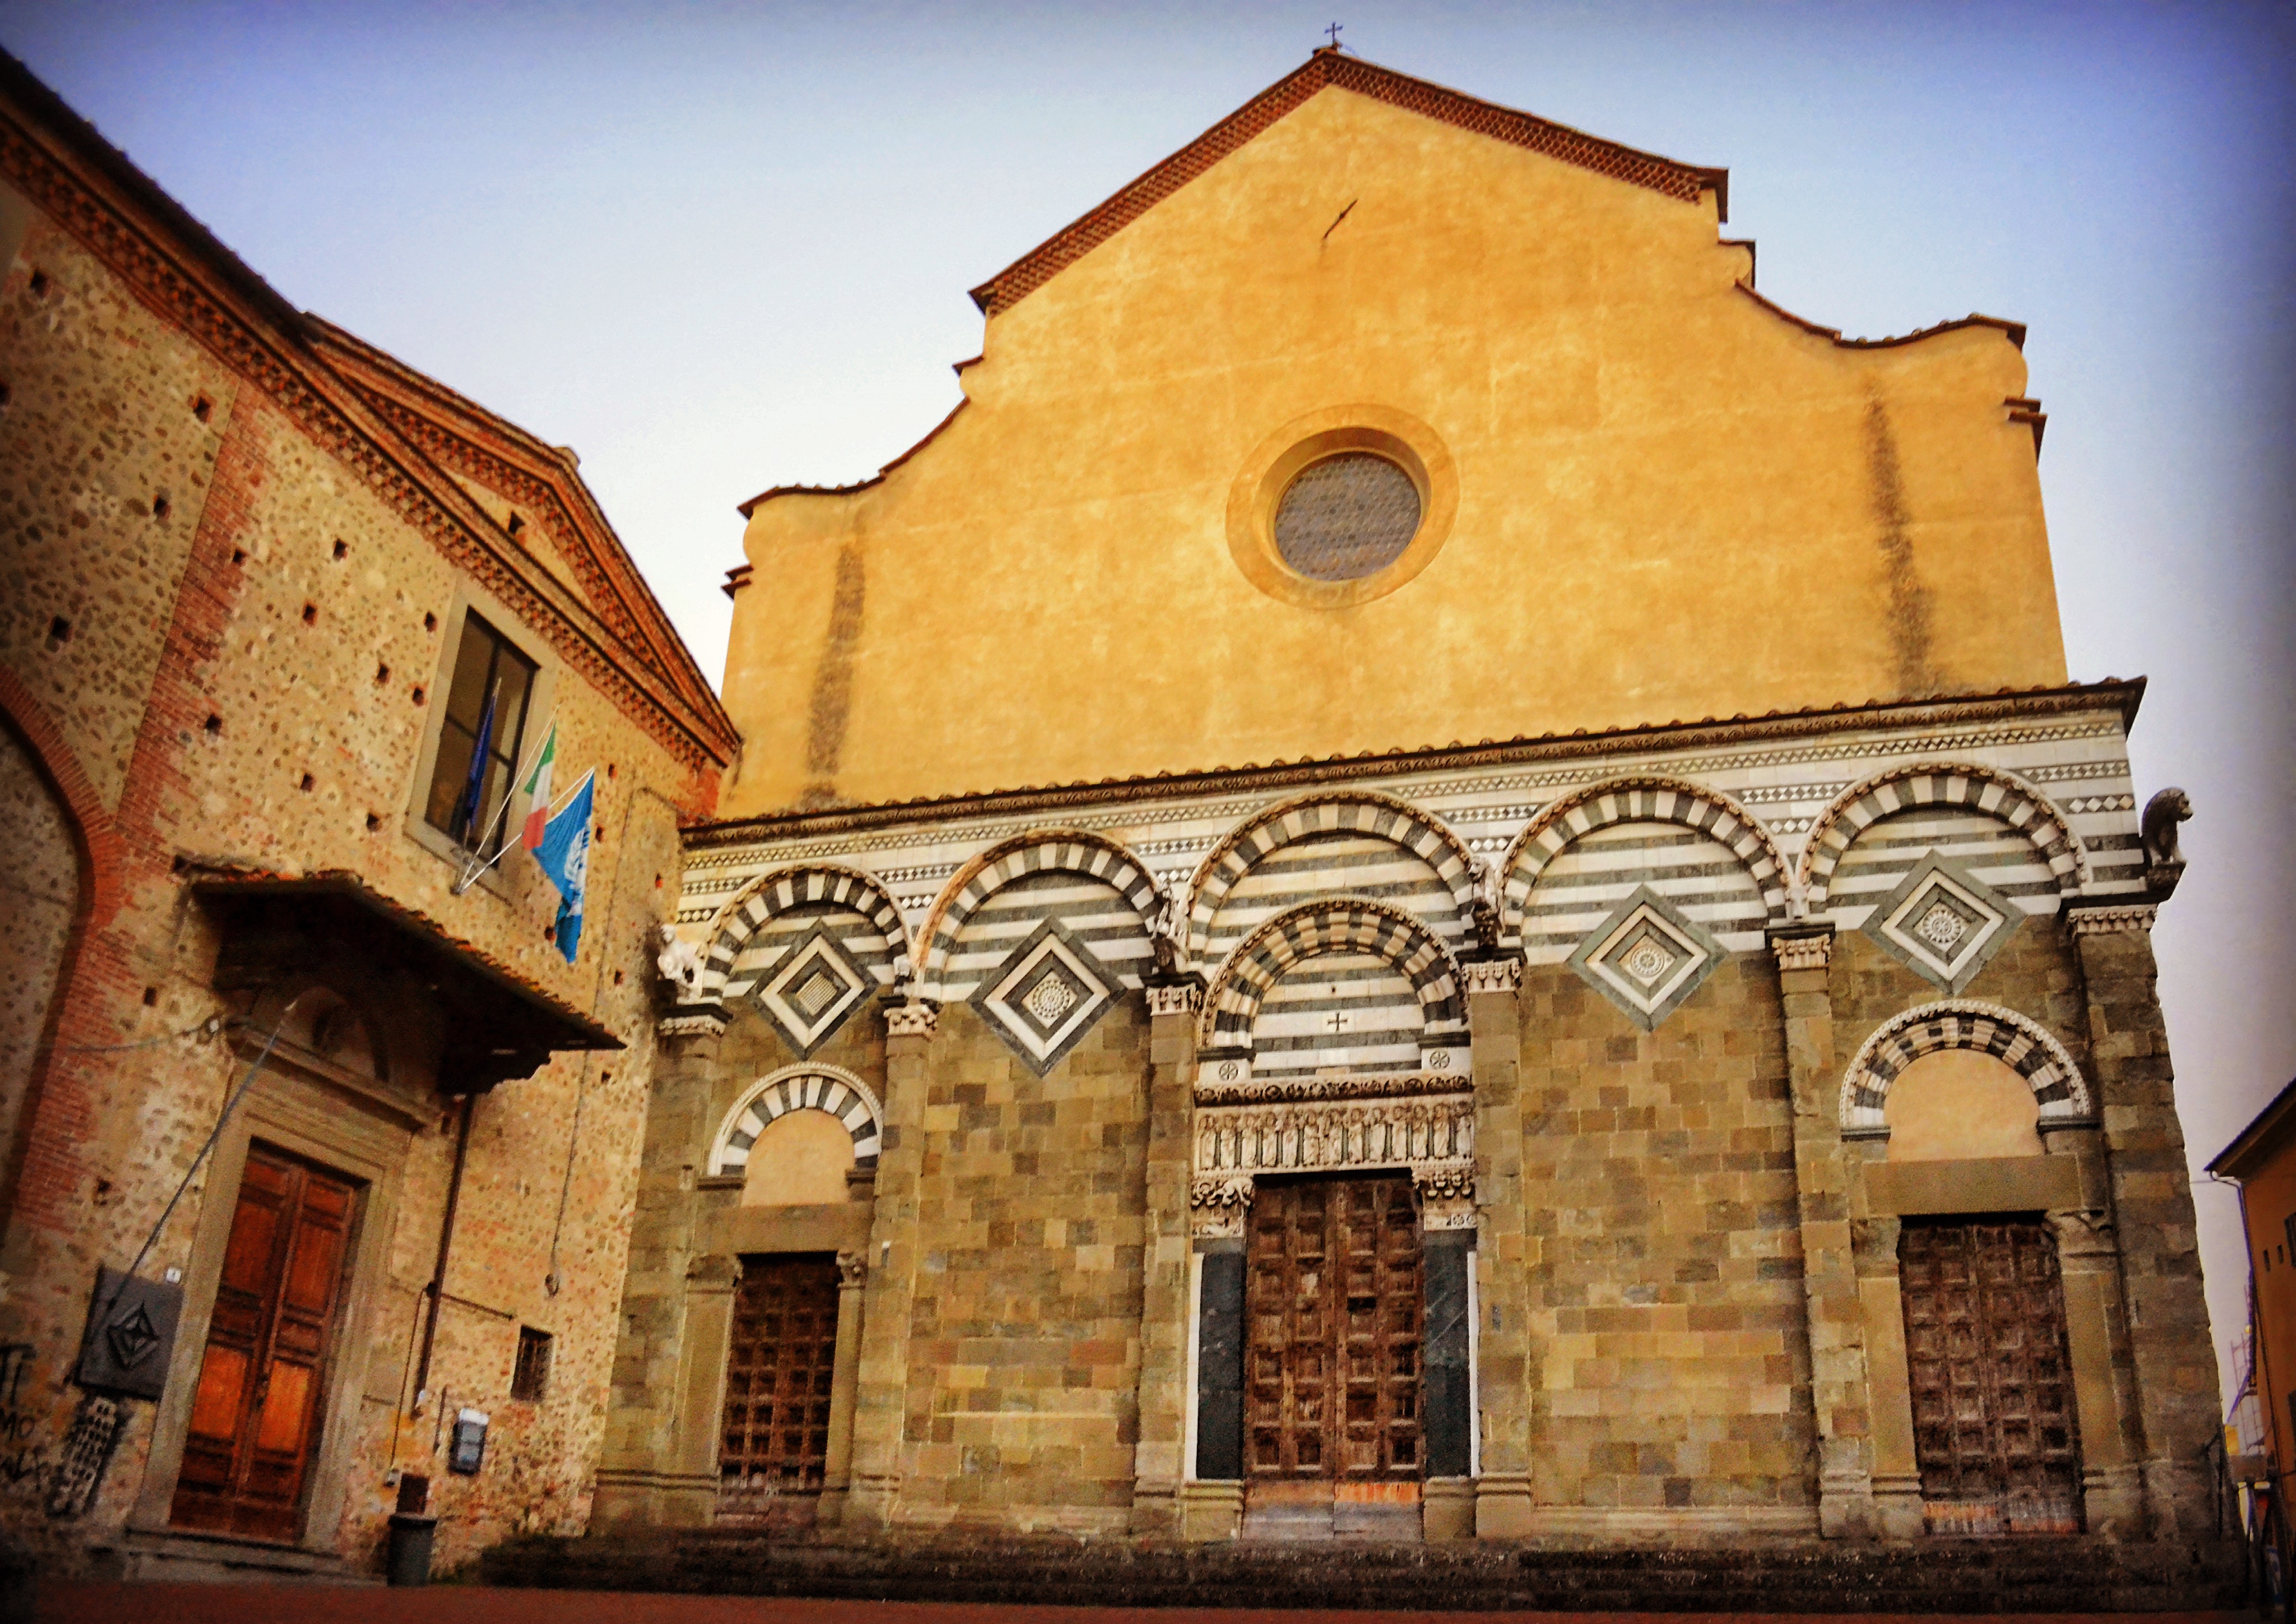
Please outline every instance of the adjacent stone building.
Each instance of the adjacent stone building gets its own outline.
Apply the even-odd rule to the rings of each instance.
[[[1753,245],[1719,236],[1728,180],[1325,52],[974,291],[988,323],[958,409],[925,441],[858,486],[774,488],[750,502],[725,700],[745,740],[714,823],[686,833],[675,1005],[662,1021],[596,1523],[822,1522],[1183,1537],[1570,1538],[1619,1544],[1763,1534],[1881,1538],[2046,1531],[2135,1539],[2205,1525],[2217,1390],[2147,929],[2174,876],[2172,808],[2147,850],[2125,746],[2142,683],[2068,681],[2036,467],[2043,429],[2013,323],[1975,316],[1895,340],[1847,340],[1756,292]]]
[[[447,1566],[515,1530],[582,1528],[605,1404],[653,1046],[651,937],[677,894],[679,822],[709,813],[737,741],[726,717],[560,447],[551,447],[284,301],[12,60],[0,62],[0,1526],[58,1568],[140,1574],[373,1569],[386,1516],[425,1478]],[[558,894],[519,846],[524,768],[555,725],[558,787],[596,769],[586,930],[572,964],[556,947]]]

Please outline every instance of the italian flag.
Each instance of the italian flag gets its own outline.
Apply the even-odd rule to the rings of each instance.
[[[555,755],[556,726],[554,720],[534,767],[521,790],[529,798],[529,812],[523,827],[521,843],[524,849],[533,851],[541,846],[551,799]]]

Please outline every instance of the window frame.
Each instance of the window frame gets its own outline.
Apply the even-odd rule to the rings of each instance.
[[[546,1398],[554,1358],[554,1335],[536,1326],[520,1324],[509,1397],[512,1401],[539,1403]],[[539,1355],[530,1358],[530,1351],[537,1349]]]
[[[488,631],[532,665],[521,750],[535,741],[534,728],[554,715],[559,664],[549,645],[489,594],[465,579],[459,581],[440,624],[433,678],[427,690],[420,743],[406,791],[401,828],[407,838],[461,874],[471,866],[472,853],[428,820],[430,792],[446,730],[452,685],[469,617],[478,615]],[[536,867],[504,860],[485,868],[471,889],[509,901],[522,896],[536,883],[546,883]],[[512,839],[530,808],[513,775],[502,822],[504,842]]]
[[[438,741],[423,799],[424,821],[466,853],[482,859],[496,857],[512,838],[508,805],[515,797],[540,667],[481,614],[466,612],[454,649]],[[487,745],[488,762],[480,778],[481,798],[472,825],[456,833],[452,808],[446,825],[436,821],[434,810],[440,792],[440,769],[449,747],[449,732],[467,738],[475,756],[479,730],[455,718],[454,683],[461,678],[464,653],[476,632],[484,636],[488,645],[479,701],[480,720],[489,696],[500,691],[507,663],[523,667],[526,677],[513,720],[497,715]],[[487,791],[497,763],[504,772],[499,805]],[[453,808],[460,808],[464,789],[455,784]],[[468,766],[461,775],[467,782]]]

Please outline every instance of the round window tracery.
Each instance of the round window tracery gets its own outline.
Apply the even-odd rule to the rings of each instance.
[[[1367,451],[1349,451],[1309,463],[1283,488],[1272,525],[1277,551],[1283,562],[1302,576],[1318,581],[1352,581],[1371,576],[1392,564],[1405,551],[1419,529],[1423,512],[1420,490],[1409,473],[1389,458]]]

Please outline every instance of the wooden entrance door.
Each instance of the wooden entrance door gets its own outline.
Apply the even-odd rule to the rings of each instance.
[[[2067,1349],[2062,1290],[2054,1235],[2042,1221],[1908,1222],[1900,1233],[1900,1267],[1918,1464],[1927,1520],[1934,1531],[1969,1534],[2078,1532],[2081,1527],[2081,1464]]]
[[[1248,1484],[1329,1479],[1343,1483],[1415,1482],[1422,1477],[1422,1250],[1408,1180],[1397,1177],[1261,1185],[1252,1201],[1247,1247],[1245,1470]]]
[[[747,1257],[734,1300],[721,1432],[718,1516],[726,1521],[809,1521],[824,1482],[840,1281],[833,1255]]]
[[[176,1525],[283,1541],[299,1538],[308,1476],[320,1439],[326,1371],[337,1327],[357,1191],[352,1181],[253,1144],[247,1156],[194,1397],[171,1517]]]

